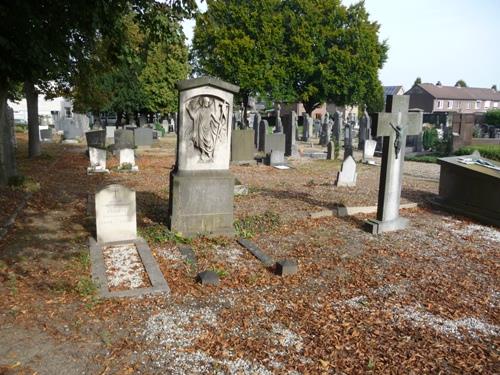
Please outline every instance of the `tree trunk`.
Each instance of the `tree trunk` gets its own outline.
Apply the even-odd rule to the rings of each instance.
[[[40,143],[39,127],[38,110],[38,93],[36,90],[34,83],[30,81],[26,81],[24,84],[24,89],[27,103],[28,121],[28,134],[29,138],[28,153],[29,158],[31,158],[39,156],[41,152]]]
[[[13,127],[13,120],[8,112],[7,99],[7,91],[6,85],[0,85],[0,185],[6,185],[11,177],[16,175],[16,167],[15,150],[12,138],[14,130]]]

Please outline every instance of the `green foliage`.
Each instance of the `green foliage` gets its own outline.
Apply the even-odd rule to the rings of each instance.
[[[478,150],[482,157],[496,161],[500,161],[500,146],[496,145],[476,145],[470,146],[463,147],[456,151],[454,155],[469,155]]]
[[[260,215],[253,215],[245,217],[234,222],[234,226],[238,237],[251,238],[257,234],[271,231],[277,228],[281,224],[281,220],[280,216],[276,213],[267,210],[264,214]]]
[[[424,155],[420,156],[405,156],[405,160],[407,161],[411,161],[427,163],[437,163],[437,161],[439,156],[433,155]]]
[[[8,184],[12,189],[16,190],[20,190],[33,193],[36,192],[40,190],[40,184],[32,178],[21,175],[20,175],[9,177]]]
[[[421,77],[417,77],[413,85],[415,86],[421,84],[422,82]]]
[[[181,233],[177,232],[171,232],[166,226],[157,224],[150,226],[146,227],[139,230],[141,235],[146,241],[151,242],[157,244],[163,244],[167,242],[173,242],[177,244],[189,244],[193,241],[189,238],[183,237]]]
[[[435,148],[439,140],[438,137],[438,133],[436,128],[434,127],[430,127],[432,128],[425,128],[423,132],[423,146],[425,150],[430,150]]]
[[[98,288],[96,284],[90,277],[86,276],[84,276],[79,279],[75,287],[75,291],[82,297],[90,297],[95,295],[97,291]]]
[[[387,45],[378,41],[379,24],[369,21],[363,2],[345,8],[338,0],[329,1],[301,0],[267,0],[258,2],[234,0],[224,2],[208,1],[208,11],[198,16],[193,43],[193,61],[196,71],[215,76],[237,84],[241,87],[243,99],[254,94],[268,95],[275,100],[302,101],[308,113],[326,101],[332,101],[339,105],[366,103],[371,110],[382,110],[383,92],[378,76],[378,71],[386,60]]]
[[[213,268],[212,271],[216,273],[221,279],[227,277],[229,274],[230,273],[226,270],[222,268]]]
[[[467,85],[465,81],[461,79],[459,80],[455,83],[455,87],[467,87]]]
[[[500,127],[500,109],[492,109],[488,111],[487,111],[485,115],[485,123],[489,125],[495,125],[496,127]]]

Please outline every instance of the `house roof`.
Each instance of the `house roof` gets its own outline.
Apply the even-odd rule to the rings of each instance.
[[[384,94],[384,96],[391,95],[397,95],[400,90],[402,90],[403,86],[383,86]]]
[[[426,91],[436,99],[466,100],[487,100],[500,101],[500,92],[487,88],[458,87],[452,86],[439,86],[432,84],[428,83],[424,83],[417,86]],[[413,88],[409,90],[410,92]]]

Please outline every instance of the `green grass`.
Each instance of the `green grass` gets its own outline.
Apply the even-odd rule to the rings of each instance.
[[[234,225],[236,232],[239,237],[247,238],[251,238],[260,233],[271,231],[275,229],[281,224],[281,220],[280,216],[276,213],[267,210],[264,214],[260,215],[251,215],[235,221]]]
[[[500,161],[500,145],[474,145],[472,146],[466,146],[461,148],[455,152],[455,155],[469,155],[478,150],[482,157],[496,161]]]
[[[157,244],[162,244],[168,242],[174,242],[177,244],[189,244],[193,241],[191,239],[183,237],[181,233],[177,232],[172,232],[164,225],[158,224],[139,229],[140,234],[146,241],[151,242]]]

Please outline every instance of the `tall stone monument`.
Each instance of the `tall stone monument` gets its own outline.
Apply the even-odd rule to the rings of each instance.
[[[373,114],[372,122],[372,134],[378,137],[383,137],[382,160],[379,188],[377,219],[366,221],[366,227],[371,233],[376,234],[403,229],[407,226],[408,220],[399,216],[399,211],[406,136],[420,134],[422,127],[423,116],[422,112],[409,112],[409,96],[403,95],[386,96],[386,112]]]
[[[238,86],[210,77],[202,77],[194,79],[177,82],[179,93],[179,113],[178,118],[176,164],[170,175],[169,226],[172,231],[180,232],[187,237],[200,233],[233,235],[234,231],[233,226],[233,210],[234,176],[229,172],[231,129],[231,115],[233,111],[233,95],[239,92]]]

